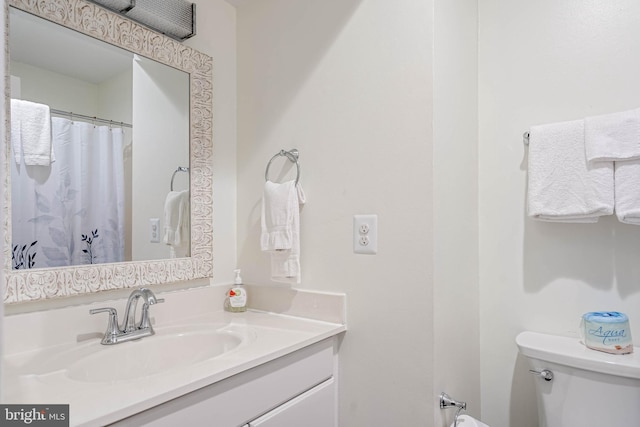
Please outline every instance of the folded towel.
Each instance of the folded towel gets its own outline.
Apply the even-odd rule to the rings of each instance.
[[[163,242],[170,246],[170,255],[173,258],[190,256],[190,219],[189,196],[189,190],[183,191],[173,191],[169,192],[165,200],[164,215],[164,229]]]
[[[585,146],[586,156],[588,161],[611,161],[640,159],[640,109],[636,109],[627,111],[604,115],[589,117],[585,118]]]
[[[274,251],[278,250],[291,249],[292,245],[292,226],[294,213],[298,211],[298,203],[295,182],[291,181],[280,184],[267,181],[263,191],[263,197],[261,223],[261,249],[264,251]]]
[[[613,162],[588,163],[585,156],[584,133],[584,120],[574,121],[535,126],[530,129],[528,177],[528,215],[535,219],[547,221],[588,223],[597,222],[599,216],[612,214],[614,205]]]
[[[617,218],[621,222],[629,224],[640,225],[640,160],[632,160],[630,161],[623,161],[615,162],[615,210]]]
[[[270,253],[271,263],[271,280],[288,283],[300,283],[301,279],[300,256],[300,206],[306,202],[306,197],[300,184],[291,181],[280,184],[267,181],[263,192],[261,224],[262,228],[261,239],[261,249]]]
[[[25,165],[34,165],[47,166],[56,159],[53,152],[51,133],[51,119],[49,106],[22,100],[11,99],[11,141],[14,154],[14,159],[18,165],[23,158]]]

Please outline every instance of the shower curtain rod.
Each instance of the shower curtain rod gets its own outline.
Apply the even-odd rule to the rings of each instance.
[[[95,122],[105,123],[110,125],[114,125],[122,127],[133,128],[132,124],[116,121],[105,119],[99,118],[97,117],[74,113],[51,108],[50,111],[53,114],[69,116],[73,120],[74,117],[92,121]]]

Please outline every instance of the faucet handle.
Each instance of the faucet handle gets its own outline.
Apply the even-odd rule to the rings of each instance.
[[[152,335],[155,334],[152,326],[150,321],[149,310],[150,305],[153,305],[159,303],[164,303],[166,299],[162,298],[155,298],[149,299],[149,303],[145,302],[143,305],[141,318],[139,326],[139,329],[148,329]]]
[[[104,343],[107,341],[111,341],[113,336],[114,337],[119,334],[119,330],[117,312],[116,308],[109,307],[90,309],[90,314],[95,314],[105,312],[109,313],[109,319],[106,332],[102,341]]]
[[[147,288],[140,288],[140,293],[141,291],[145,298],[145,302],[151,305],[158,303],[162,303],[165,302],[164,298],[157,298],[154,293],[154,292]]]
[[[90,311],[90,314],[95,314],[103,312],[108,312],[111,314],[116,314],[117,316],[117,311],[115,308],[109,307],[104,307],[102,308],[91,309]]]

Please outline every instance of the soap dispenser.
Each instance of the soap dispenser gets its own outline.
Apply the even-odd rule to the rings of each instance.
[[[240,268],[233,271],[235,272],[234,286],[229,290],[228,294],[227,305],[227,310],[231,312],[242,312],[246,311],[247,305],[247,292],[245,288],[242,283],[241,272]]]

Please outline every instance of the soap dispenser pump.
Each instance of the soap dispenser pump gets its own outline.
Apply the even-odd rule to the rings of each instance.
[[[240,268],[233,271],[235,272],[234,286],[229,290],[228,295],[228,300],[227,307],[228,311],[233,312],[242,312],[246,311],[247,305],[247,292],[245,288],[242,283],[241,272]]]

